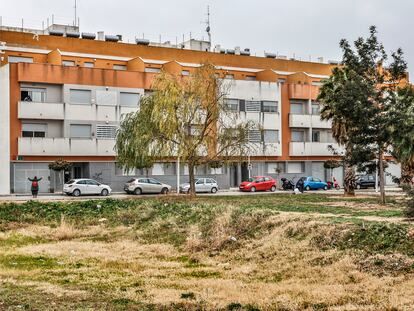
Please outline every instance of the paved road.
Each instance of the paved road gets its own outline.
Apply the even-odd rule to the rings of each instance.
[[[273,195],[294,193],[291,191],[284,191],[278,190],[275,192],[257,192],[253,193],[249,192],[241,192],[236,189],[231,189],[229,190],[222,190],[215,194],[198,194],[201,196],[230,196]],[[102,199],[102,196],[91,196],[73,197],[60,194],[40,194],[36,200],[41,201],[66,201],[81,200]],[[0,202],[25,202],[33,199],[30,195],[12,195],[8,196],[0,196]],[[323,195],[343,195],[343,190],[320,190],[318,191],[309,191],[305,192],[305,196],[308,193],[317,193]],[[357,196],[362,195],[379,196],[379,193],[376,193],[375,190],[370,189],[356,190]],[[113,193],[108,197],[115,199],[119,199],[136,198],[137,196],[125,194],[126,193]],[[386,194],[388,196],[400,196],[405,194],[400,189],[396,188],[388,188]],[[142,195],[138,197],[154,197],[161,196],[163,195]],[[180,194],[180,196],[186,196],[186,194]],[[176,193],[171,195],[177,195]]]

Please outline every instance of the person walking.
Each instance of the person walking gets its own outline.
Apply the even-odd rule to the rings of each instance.
[[[28,179],[31,183],[31,190],[33,198],[37,198],[37,196],[39,189],[39,183],[42,179],[42,176],[41,178],[37,178],[35,175],[33,179],[29,178]]]

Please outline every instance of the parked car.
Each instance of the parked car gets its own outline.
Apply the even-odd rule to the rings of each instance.
[[[195,192],[198,193],[216,193],[219,189],[219,187],[217,181],[211,178],[197,178],[195,181]],[[184,193],[188,193],[190,189],[190,184],[189,182],[180,185],[180,192]]]
[[[68,182],[64,184],[63,191],[65,193],[68,195],[72,195],[77,197],[81,195],[98,195],[107,196],[111,193],[112,189],[107,185],[100,183],[95,180],[91,179],[73,179]]]
[[[304,182],[304,189],[308,191],[311,190],[315,190],[322,189],[327,190],[328,188],[328,184],[325,182],[320,180],[320,179],[310,176],[306,177],[302,177],[302,179]]]
[[[171,190],[171,186],[167,184],[162,183],[156,179],[150,178],[146,178],[133,178],[127,182],[124,186],[124,191],[129,194],[133,194],[138,195],[146,193],[168,194]]]
[[[239,190],[242,191],[256,192],[257,191],[267,191],[269,190],[273,192],[276,190],[276,179],[275,181],[272,177],[266,176],[258,176],[250,178],[246,181],[242,182],[239,186]]]
[[[376,184],[376,181],[375,176],[371,175],[358,175],[356,179],[356,187],[357,189],[366,188],[371,188],[369,187],[375,188]]]

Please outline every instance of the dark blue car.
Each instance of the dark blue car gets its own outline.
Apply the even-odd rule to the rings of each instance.
[[[308,177],[302,177],[302,178],[304,182],[304,189],[308,191],[311,190],[315,190],[322,189],[327,190],[328,188],[328,184],[325,182],[320,180],[320,179],[310,176]]]

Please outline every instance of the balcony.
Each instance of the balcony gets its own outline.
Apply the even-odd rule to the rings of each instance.
[[[64,138],[32,138],[20,137],[18,140],[18,154],[24,156],[115,156],[114,146],[115,144],[115,140],[86,139]]]
[[[320,116],[318,115],[306,115],[290,114],[289,117],[289,125],[290,127],[299,128],[309,128],[311,127],[316,128],[327,129],[331,129],[332,126],[331,121],[324,121],[320,120]]]
[[[281,156],[282,154],[281,144],[279,143],[265,143],[267,144],[259,143],[253,143],[249,145],[251,149],[249,155],[252,156]]]
[[[290,84],[289,87],[289,98],[292,99],[304,99],[306,100],[311,99],[315,100],[317,98],[319,91],[319,87],[317,86],[306,84]]]
[[[64,119],[64,103],[46,103],[38,102],[20,101],[18,104],[18,119],[37,119],[60,120]]]
[[[290,144],[289,155],[292,156],[332,156],[333,154],[331,150],[329,150],[329,146],[331,146],[338,152],[342,154],[344,151],[342,147],[335,143],[329,143],[309,142],[291,142]]]

